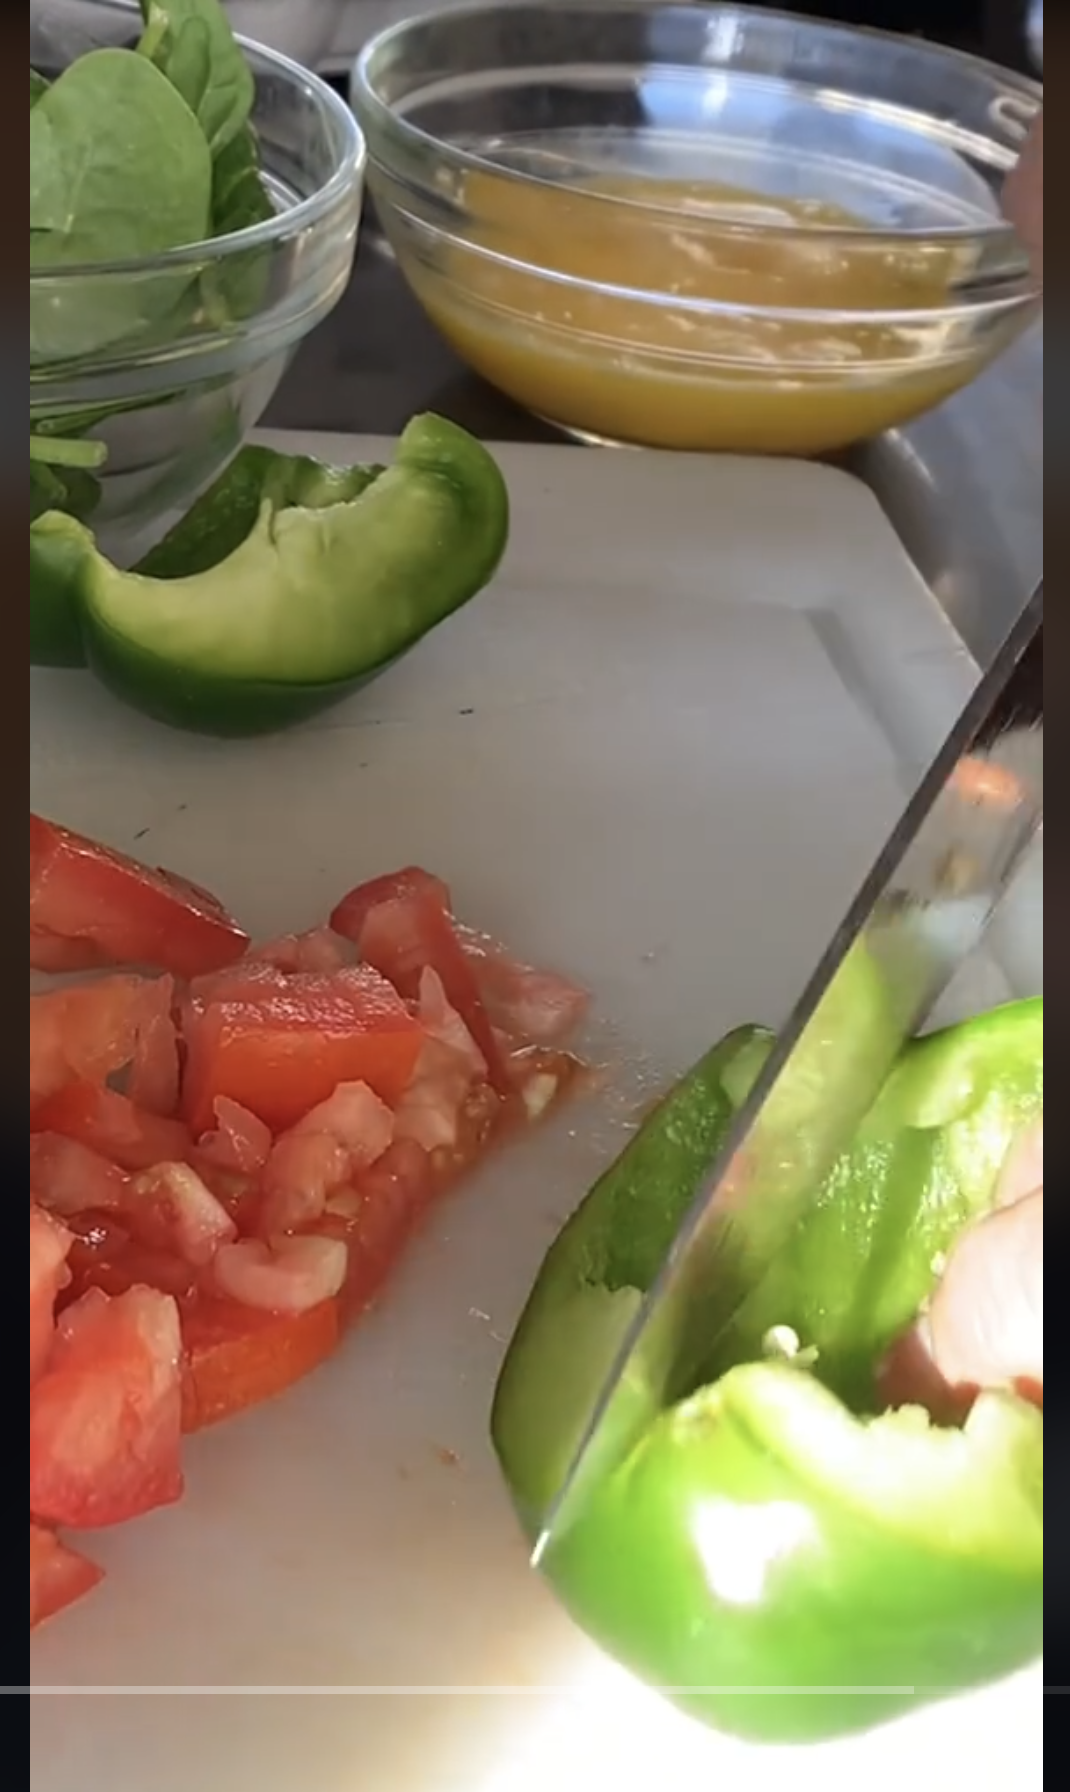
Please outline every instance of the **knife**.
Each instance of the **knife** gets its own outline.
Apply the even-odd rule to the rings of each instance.
[[[1033,656],[1043,648],[1043,584],[1032,596],[925,777],[831,944],[693,1205],[595,1403],[561,1492],[549,1512],[535,1554],[536,1567],[577,1515],[589,1487],[623,1460],[653,1415],[701,1386],[702,1370],[768,1263],[773,1262],[878,1096],[903,1047],[919,1032],[973,953],[1043,825],[1043,719],[1037,716]],[[860,1030],[849,1024],[864,985],[874,1021]]]

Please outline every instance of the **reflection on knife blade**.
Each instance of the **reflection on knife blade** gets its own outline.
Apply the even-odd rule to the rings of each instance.
[[[1033,706],[1031,652],[1043,627],[1043,588],[1033,596],[919,789],[838,933],[743,1109],[650,1294],[644,1300],[594,1408],[536,1549],[536,1564],[577,1515],[587,1489],[620,1460],[655,1413],[693,1390],[742,1303],[792,1235],[811,1196],[871,1107],[905,1043],[918,1031],[976,948],[1043,821],[1043,737],[1041,728],[1022,729],[1023,705]],[[1016,768],[1010,770],[997,754],[1010,731],[1017,736]]]

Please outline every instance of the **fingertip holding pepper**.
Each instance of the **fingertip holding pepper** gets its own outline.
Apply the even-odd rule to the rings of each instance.
[[[1043,1112],[1043,1003],[1014,1004],[908,1046],[847,1153],[817,1191],[807,1220],[778,1262],[766,1265],[728,1337],[718,1344],[689,1398],[664,1407],[649,1389],[632,1388],[627,1449],[593,1476],[575,1522],[551,1543],[542,1567],[576,1622],[631,1669],[705,1722],[751,1740],[778,1743],[823,1740],[883,1723],[923,1703],[996,1680],[1039,1658],[1043,1648],[1043,1414],[1009,1392],[965,1397],[942,1382],[923,1349],[900,1386],[889,1385],[888,1353],[933,1294],[959,1234],[992,1208],[1010,1142]],[[591,1194],[550,1254],[504,1366],[494,1413],[494,1443],[525,1530],[535,1537],[578,1441],[577,1432],[716,1148],[759,1073],[771,1038],[754,1030],[732,1036],[674,1090]],[[768,1361],[770,1339],[789,1336],[801,1346],[791,1360]],[[873,1019],[854,1017],[863,1038]]]

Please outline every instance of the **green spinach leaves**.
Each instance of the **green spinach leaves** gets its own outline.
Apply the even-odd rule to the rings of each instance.
[[[212,157],[200,126],[182,96],[151,61],[122,49],[99,49],[78,60],[44,93],[30,114],[30,270],[35,271],[156,257],[175,247],[200,242],[210,233],[213,173]]]
[[[139,0],[147,28],[140,47],[179,92],[198,121],[213,159],[222,153],[246,126],[253,108],[255,93],[252,73],[217,0]]]
[[[255,99],[254,76],[219,0],[139,0],[146,28],[136,49],[91,50],[50,82],[30,69],[30,270],[148,259],[265,221],[274,210],[261,176],[258,144],[250,123]]]
[[[61,72],[30,70],[30,275],[148,261],[265,223],[276,210],[262,175],[259,145],[253,126],[255,78],[219,0],[138,0],[145,27],[135,49],[92,49]],[[30,325],[31,390],[34,369],[87,362],[102,352],[133,349],[179,336],[201,317],[208,327],[225,328],[258,302],[264,273],[263,252],[255,247],[214,267],[193,262],[146,269],[123,281],[88,274],[70,290],[31,282]],[[86,438],[84,419],[34,420],[31,401],[31,514],[52,507],[83,516],[98,500],[104,449]]]

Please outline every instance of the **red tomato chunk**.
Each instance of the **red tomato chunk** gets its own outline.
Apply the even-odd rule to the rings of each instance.
[[[150,1289],[134,1289],[114,1300],[93,1291],[61,1317],[47,1371],[30,1391],[30,1510],[35,1519],[75,1529],[89,1529],[118,1524],[180,1499],[183,1487],[180,1459],[182,1346],[178,1310],[173,1300]]]
[[[217,969],[241,957],[250,940],[214,896],[170,872],[151,869],[122,854],[30,814],[30,901],[31,965],[34,961],[34,935],[75,943],[100,966],[121,965],[152,967],[186,979]]]
[[[33,1630],[92,1591],[103,1579],[102,1571],[61,1542],[55,1534],[30,1521],[30,1630]]]
[[[200,1431],[281,1395],[321,1366],[334,1353],[341,1335],[339,1308],[334,1300],[299,1315],[276,1315],[220,1298],[196,1298],[183,1306],[182,1325],[185,1353],[183,1388],[183,1428],[188,1432]]]
[[[557,1048],[585,1015],[588,997],[568,981],[530,969],[454,920],[449,887],[417,867],[357,887],[336,908],[330,925],[255,948],[213,896],[31,816],[31,965],[61,973],[140,964],[161,975],[115,974],[31,998],[31,1422],[30,1431],[31,1629],[93,1589],[101,1573],[55,1533],[119,1525],[182,1497],[181,1437],[278,1397],[328,1361],[351,1323],[376,1302],[431,1205],[501,1137],[538,1121],[569,1092],[580,1066]]]
[[[157,1115],[173,1116],[178,1103],[179,1061],[176,1029],[173,1018],[174,984],[170,977],[151,980],[125,975],[30,998],[30,1110],[76,1081],[105,1085],[123,1071],[129,1072],[127,1092],[136,1104]]]
[[[69,1280],[67,1259],[74,1241],[70,1233],[31,1202],[30,1213],[30,1389],[47,1367],[55,1335],[55,1311],[59,1294]]]
[[[162,1162],[188,1161],[194,1146],[188,1130],[178,1121],[165,1119],[138,1108],[129,1098],[114,1091],[85,1082],[75,1082],[39,1104],[31,1113],[31,1131],[57,1134],[74,1141],[130,1173],[150,1169]]]
[[[297,1125],[314,1107],[330,1098],[341,1083],[364,1082],[389,1105],[399,1100],[410,1081],[422,1043],[422,1031],[395,990],[370,967],[358,967],[327,977],[297,975],[280,986],[249,987],[245,993],[211,1000],[200,1014],[190,1014],[185,1025],[188,1057],[183,1109],[196,1136],[212,1130],[216,1101],[224,1096],[247,1109],[277,1134]]]

